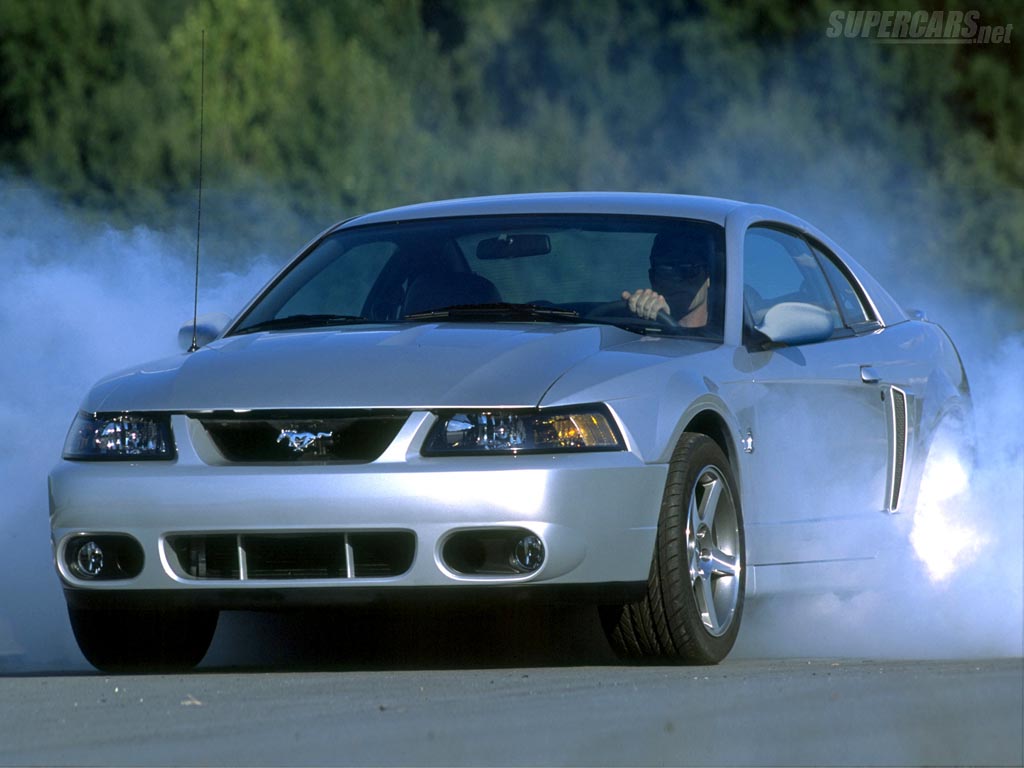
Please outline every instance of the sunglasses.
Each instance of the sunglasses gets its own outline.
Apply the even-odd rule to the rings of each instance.
[[[702,275],[706,274],[707,270],[705,266],[697,264],[659,264],[651,267],[649,273],[650,279],[652,282],[656,280],[669,281],[683,281],[690,280]]]

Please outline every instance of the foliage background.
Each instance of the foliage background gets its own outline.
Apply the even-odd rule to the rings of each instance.
[[[77,217],[122,227],[141,224],[180,236],[183,261],[189,257],[188,233],[194,231],[199,123],[200,34],[206,30],[203,247],[221,267],[239,268],[255,255],[270,254],[281,263],[314,233],[339,218],[386,206],[442,197],[537,190],[620,189],[709,194],[780,205],[820,225],[874,271],[926,275],[935,282],[954,281],[966,294],[1002,299],[1012,326],[1024,327],[1020,308],[1024,285],[1024,49],[1020,43],[981,45],[888,45],[865,39],[831,39],[825,33],[831,9],[874,9],[877,3],[740,0],[726,4],[696,0],[234,0],[5,0],[0,3],[0,177],[8,182],[0,220],[16,214],[18,185],[43,188]],[[1012,24],[1021,8],[1014,0],[986,2],[982,24]],[[902,2],[900,9],[950,10],[955,4]]]

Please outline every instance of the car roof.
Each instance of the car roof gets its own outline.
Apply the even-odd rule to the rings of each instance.
[[[552,213],[584,213],[668,216],[710,221],[723,225],[728,214],[745,203],[721,198],[660,193],[618,192],[554,192],[542,193],[499,195],[438,201],[398,207],[355,217],[340,224],[337,229],[368,224],[392,222],[402,220],[487,215]]]

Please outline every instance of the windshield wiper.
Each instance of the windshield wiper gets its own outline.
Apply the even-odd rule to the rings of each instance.
[[[240,334],[271,330],[291,329],[321,327],[368,322],[365,317],[350,315],[328,314],[297,314],[278,318],[274,318],[256,323],[237,330],[233,334]]]
[[[580,314],[574,310],[556,307],[509,303],[476,304],[457,305],[404,315],[404,319],[412,321],[446,319],[453,320],[493,319],[512,320],[541,320],[553,322],[580,321]]]

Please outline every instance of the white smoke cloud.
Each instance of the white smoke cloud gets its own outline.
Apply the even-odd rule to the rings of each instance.
[[[5,340],[0,382],[0,478],[6,495],[0,516],[0,585],[0,670],[86,667],[72,638],[50,551],[46,481],[48,470],[58,461],[67,429],[83,396],[96,379],[119,368],[177,352],[177,329],[192,318],[194,278],[194,245],[184,233],[161,233],[141,227],[125,230],[79,224],[30,185],[0,180],[0,206],[8,215],[0,226],[0,249],[6,278],[0,284],[0,324]],[[206,271],[201,276],[200,311],[237,311],[273,271],[268,259],[260,258],[239,275]]]

